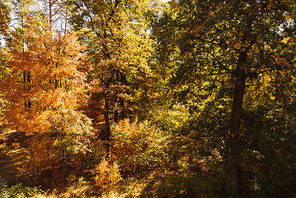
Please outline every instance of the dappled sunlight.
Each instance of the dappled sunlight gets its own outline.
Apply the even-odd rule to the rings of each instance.
[[[237,198],[244,197],[277,198],[296,197],[296,146],[296,73],[295,0],[275,1],[156,0],[0,0],[0,197],[80,198],[119,198],[144,197],[167,198],[198,197]]]

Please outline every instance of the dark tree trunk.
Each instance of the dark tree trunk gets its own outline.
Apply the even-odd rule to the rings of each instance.
[[[121,105],[120,119],[123,120],[125,119],[125,112],[124,99],[122,98],[120,98],[120,107]],[[121,81],[122,85],[123,85],[127,86],[127,82],[126,77],[124,74],[121,74]]]
[[[110,144],[111,132],[110,127],[109,112],[109,105],[107,97],[105,97],[105,110],[104,114],[105,122],[105,135],[106,145],[105,143],[107,153],[111,152],[110,151]]]
[[[117,123],[118,123],[118,110],[115,110],[114,113],[114,122]]]
[[[24,71],[23,74],[24,85],[24,89],[28,91],[29,89],[30,91],[31,76],[30,72],[28,71]],[[30,108],[31,106],[31,102],[29,98],[27,98],[24,105],[25,108]]]
[[[117,107],[114,111],[114,122],[117,123],[118,123],[119,119],[119,115],[118,108],[119,108],[117,104]],[[116,83],[119,83],[120,81],[120,72],[118,71],[115,72],[116,78],[115,76]],[[120,99],[119,99],[117,95],[115,98],[115,103],[118,103]]]
[[[244,65],[247,60],[247,51],[245,51],[240,53],[235,74],[235,83],[233,103],[231,115],[231,121],[230,136],[228,141],[227,168],[227,173],[229,177],[228,186],[230,193],[233,197],[239,197],[238,173],[238,168],[237,159],[239,151],[238,149],[239,143],[239,134],[241,115],[243,99],[245,88],[246,75]]]
[[[117,123],[118,123],[119,120],[124,120],[125,118],[125,110],[124,99],[121,97],[116,97],[115,101],[116,101],[117,104],[118,102],[118,106],[117,108],[119,109],[115,109],[114,112],[114,122]],[[121,73],[118,70],[116,73],[116,80],[118,83],[119,81],[121,85],[127,85],[127,81],[125,75]]]
[[[61,166],[62,172],[62,181],[64,186],[66,185],[67,177],[67,162],[66,153],[64,149],[62,152]]]
[[[110,127],[109,112],[109,104],[107,100],[107,98],[105,98],[105,110],[104,114],[105,122],[105,132],[106,130],[105,135],[106,135],[105,137],[107,141],[110,141],[111,134]]]

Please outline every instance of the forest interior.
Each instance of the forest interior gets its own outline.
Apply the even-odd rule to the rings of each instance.
[[[295,0],[146,0],[0,0],[0,198],[24,198],[29,197],[52,198],[98,197],[181,198],[209,197],[218,198],[291,198],[296,197],[296,6]]]

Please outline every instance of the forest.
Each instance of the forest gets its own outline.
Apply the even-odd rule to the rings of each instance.
[[[179,198],[211,197],[256,198],[296,198],[296,4],[295,0],[146,0],[0,0],[0,197],[7,198],[39,197],[50,198],[100,197]]]

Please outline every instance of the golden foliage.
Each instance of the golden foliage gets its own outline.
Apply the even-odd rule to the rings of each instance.
[[[162,134],[161,131],[157,130],[154,126],[150,126],[147,121],[143,122],[137,122],[137,120],[131,123],[129,119],[125,119],[124,121],[120,121],[117,125],[113,126],[112,131],[112,153],[122,169],[125,171],[136,171],[142,169],[150,169],[159,168],[163,165],[163,161],[166,155],[165,149],[168,142],[167,137]]]
[[[104,157],[103,159],[99,165],[98,165],[94,171],[95,176],[93,178],[95,182],[94,186],[100,191],[104,191],[109,190],[115,187],[122,179],[117,163],[110,160],[106,160]]]
[[[84,54],[80,52],[84,47],[79,44],[74,33],[71,33],[63,36],[55,31],[38,27],[39,24],[35,24],[33,19],[28,18],[28,25],[24,31],[23,40],[27,42],[20,43],[16,42],[12,44],[11,57],[8,64],[12,71],[12,75],[0,83],[1,87],[0,90],[3,94],[5,99],[9,101],[9,107],[5,115],[6,122],[13,127],[28,134],[36,132],[47,132],[47,130],[53,124],[48,121],[50,113],[59,109],[75,109],[79,104],[84,103],[86,98],[84,85],[85,77],[85,69],[83,64]]]
[[[36,135],[31,138],[30,138],[28,143],[30,144],[28,148],[30,155],[27,160],[22,166],[18,168],[17,174],[25,178],[31,183],[36,184],[34,183],[41,182],[38,180],[43,179],[48,180],[50,177],[51,172],[58,167],[58,160],[59,160],[52,145],[54,141],[54,138],[40,134],[36,134]]]

